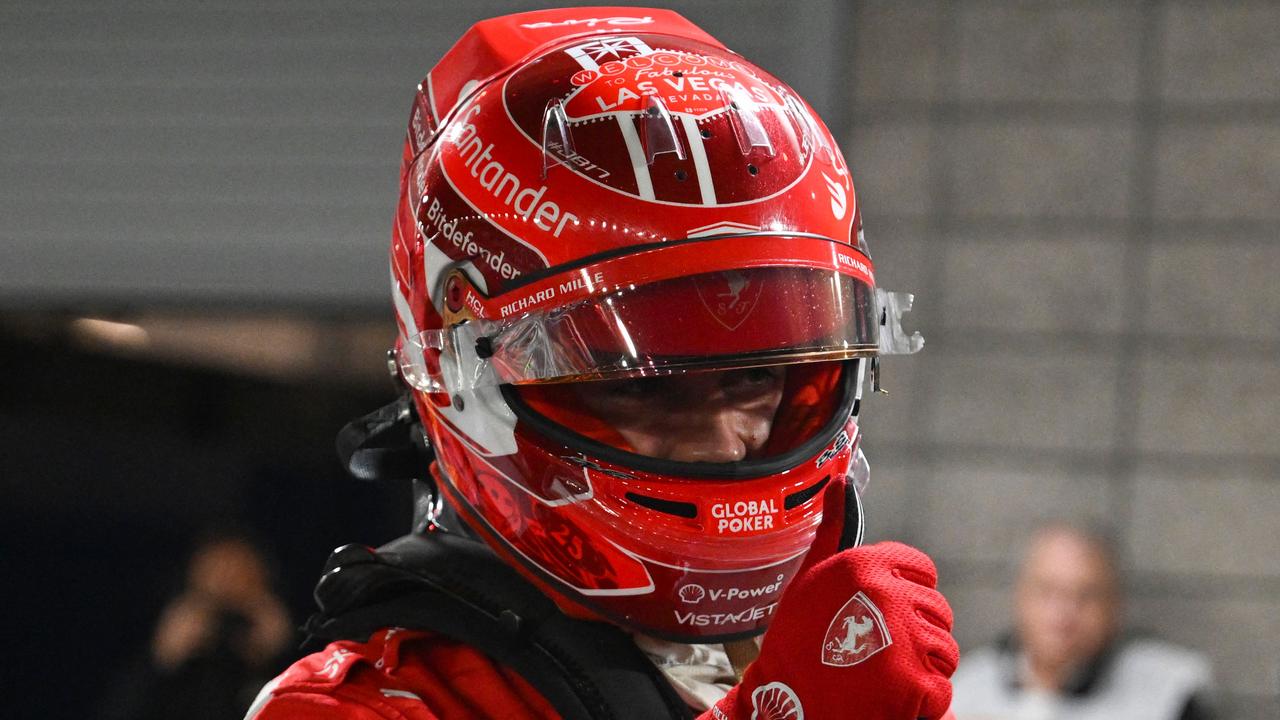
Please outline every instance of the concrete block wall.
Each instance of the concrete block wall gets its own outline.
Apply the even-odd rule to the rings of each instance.
[[[314,307],[341,312],[382,313],[387,303],[386,245],[396,193],[400,151],[414,88],[439,57],[477,19],[573,2],[482,0],[461,3],[442,0],[217,0],[125,0],[103,4],[84,0],[13,0],[0,8],[0,307],[130,304]],[[839,3],[834,0],[793,4],[761,0],[708,0],[675,5],[752,57],[777,70],[816,104],[834,108],[844,77],[829,70],[840,49]]]
[[[873,538],[908,538],[937,557],[964,648],[987,642],[1008,623],[1010,566],[1032,527],[1048,518],[1076,519],[1115,527],[1131,588],[1131,622],[1208,653],[1214,661],[1228,717],[1274,718],[1280,710],[1280,281],[1280,4],[1260,2],[965,2],[861,2],[849,7],[848,155],[882,284],[918,291],[915,321],[929,339],[923,355],[886,362],[888,394],[865,404],[865,431],[874,474],[867,504]]]

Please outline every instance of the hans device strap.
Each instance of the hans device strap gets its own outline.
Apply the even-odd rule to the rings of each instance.
[[[451,534],[437,532],[403,537],[375,551],[362,546],[347,545],[333,552],[314,594],[321,610],[310,618],[305,628],[311,637],[328,641],[343,639],[365,641],[374,631],[391,626],[430,631],[472,646],[519,673],[567,720],[652,720],[656,718],[692,719],[693,715],[655,665],[642,654],[627,635],[612,625],[568,618],[546,597],[478,542]]]
[[[336,439],[336,448],[342,464],[354,478],[366,481],[384,481],[422,478],[434,456],[424,438],[409,394],[402,394],[394,401],[385,406],[352,421],[342,428]]]

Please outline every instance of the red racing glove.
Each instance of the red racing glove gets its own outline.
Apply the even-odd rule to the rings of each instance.
[[[937,575],[933,562],[923,553],[900,543],[881,543],[864,547],[847,547],[855,542],[845,529],[845,505],[858,502],[852,487],[832,482],[825,492],[823,523],[805,561],[781,599],[758,656],[728,695],[702,718],[706,720],[822,720],[846,718],[854,720],[937,720],[947,714],[952,694],[950,678],[958,662],[959,648],[951,635],[952,609],[936,589]]]

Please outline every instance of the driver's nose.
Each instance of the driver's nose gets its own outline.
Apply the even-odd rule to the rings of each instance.
[[[671,432],[664,455],[667,459],[685,462],[736,462],[744,459],[750,450],[758,448],[769,437],[769,419],[732,404],[706,400],[671,418]]]

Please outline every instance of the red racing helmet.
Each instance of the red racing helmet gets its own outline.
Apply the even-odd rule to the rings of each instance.
[[[792,89],[671,11],[633,8],[580,8],[532,12],[487,20],[472,27],[418,86],[404,150],[400,197],[391,246],[391,279],[400,332],[395,355],[437,460],[433,470],[441,493],[472,531],[573,616],[607,620],[642,633],[689,642],[718,641],[761,634],[821,521],[821,489],[867,472],[859,447],[857,412],[864,371],[880,349],[886,309],[877,294],[852,182],[830,132]],[[785,384],[769,438],[756,455],[731,462],[683,462],[639,452],[580,400],[612,380],[785,366]]]

